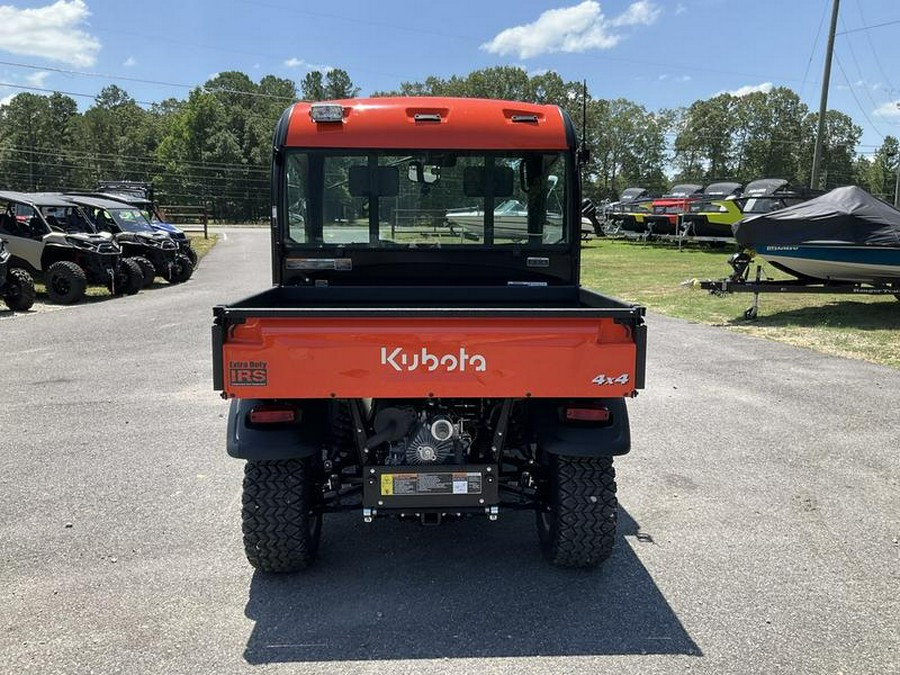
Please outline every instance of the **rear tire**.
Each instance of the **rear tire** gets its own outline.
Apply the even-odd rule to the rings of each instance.
[[[8,271],[6,287],[4,287],[3,298],[10,310],[17,311],[27,311],[33,306],[35,299],[36,293],[33,279],[27,271],[19,268],[13,268]]]
[[[559,567],[580,568],[594,567],[611,555],[615,540],[618,508],[616,494],[615,472],[612,457],[593,457],[589,458],[546,455],[546,482],[541,491],[542,507],[537,514],[537,529],[542,552],[549,562]]]
[[[51,301],[58,304],[74,304],[84,297],[87,284],[85,273],[76,263],[69,261],[61,261],[53,264],[48,268],[46,275],[46,291]]]
[[[307,568],[315,560],[321,535],[322,519],[315,496],[316,490],[309,459],[291,459],[272,461],[247,461],[243,486],[242,528],[246,557],[252,566],[264,572],[275,573],[291,573]]]

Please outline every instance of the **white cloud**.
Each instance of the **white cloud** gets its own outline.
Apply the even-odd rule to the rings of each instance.
[[[661,12],[658,7],[648,0],[639,0],[629,6],[627,10],[622,14],[614,18],[610,22],[610,26],[619,27],[641,25],[651,25],[657,20]]]
[[[875,114],[885,119],[896,120],[900,120],[900,101],[894,101],[892,102],[884,103],[874,111]]]
[[[49,71],[38,71],[33,73],[32,73],[25,77],[25,81],[31,86],[37,88],[43,88],[46,80],[51,74]]]
[[[0,98],[0,107],[3,107],[9,104],[15,96],[17,94],[11,94],[7,96],[6,97]]]
[[[671,79],[671,81],[681,83],[690,82],[693,78],[689,75],[671,76],[665,73],[658,76],[658,81],[663,81]]]
[[[688,10],[687,6],[683,3],[678,3],[675,10],[675,14],[678,15],[682,14],[688,11]]]
[[[129,56],[123,63],[124,68],[125,67],[132,67],[138,64],[136,60],[133,56]]]
[[[84,0],[58,0],[55,4],[29,9],[21,9],[8,5],[0,5],[0,50],[19,55],[39,57],[80,67],[93,66],[101,46],[97,39],[79,28],[90,14]]]
[[[481,49],[491,53],[502,55],[516,54],[521,60],[555,52],[582,52],[594,49],[609,49],[617,45],[624,37],[613,29],[639,25],[649,25],[655,22],[662,10],[648,0],[639,0],[628,7],[625,12],[611,19],[605,17],[597,0],[586,0],[579,5],[544,11],[535,22],[505,29],[488,42],[481,45]]]
[[[334,69],[334,67],[320,64],[314,64],[298,58],[294,57],[286,60],[282,63],[289,68],[299,68],[311,71],[319,71],[325,73],[329,72]]]
[[[726,94],[736,97],[743,97],[753,93],[759,92],[769,94],[774,88],[774,84],[770,82],[767,82],[756,85],[746,85],[735,90],[719,92],[717,95]]]

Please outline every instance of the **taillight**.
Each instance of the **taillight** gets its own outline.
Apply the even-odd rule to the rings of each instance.
[[[293,406],[268,404],[266,405],[258,405],[251,409],[249,413],[249,422],[252,424],[282,424],[295,422],[297,418],[297,411]]]
[[[567,421],[590,422],[608,422],[610,419],[610,411],[604,407],[582,407],[570,406],[565,408],[565,418]]]

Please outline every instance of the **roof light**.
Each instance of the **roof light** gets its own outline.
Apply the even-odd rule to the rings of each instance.
[[[339,122],[343,122],[343,106],[336,104],[322,104],[316,103],[311,105],[309,112],[311,118],[315,123]]]

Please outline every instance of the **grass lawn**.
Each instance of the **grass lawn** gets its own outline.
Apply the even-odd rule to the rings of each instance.
[[[691,279],[720,279],[732,273],[727,261],[734,248],[700,248],[695,245],[679,251],[676,244],[646,243],[599,239],[588,242],[582,247],[582,284],[600,292],[644,305],[651,311],[814,349],[825,353],[859,359],[900,368],[900,303],[892,296],[860,296],[821,294],[761,294],[758,320],[744,321],[743,312],[752,304],[752,295],[744,293],[717,298],[702,290],[683,287],[682,282]],[[791,278],[764,264],[763,274],[773,278]]]

